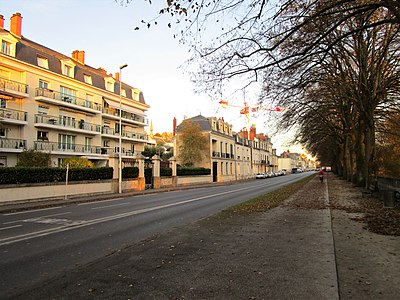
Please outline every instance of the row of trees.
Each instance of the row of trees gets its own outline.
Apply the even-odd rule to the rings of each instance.
[[[182,40],[192,43],[194,56],[190,62],[196,62],[199,67],[193,76],[198,92],[221,93],[231,82],[243,89],[254,82],[263,84],[259,103],[284,106],[286,110],[278,124],[281,130],[296,130],[295,139],[301,143],[324,164],[332,166],[335,172],[354,182],[367,187],[377,174],[400,177],[400,163],[390,159],[390,155],[399,150],[399,98],[400,88],[399,65],[399,44],[400,2],[392,0],[283,0],[279,1],[259,0],[207,0],[196,2],[189,0],[168,0],[160,13],[169,16],[181,25]],[[151,22],[143,21],[149,27]]]

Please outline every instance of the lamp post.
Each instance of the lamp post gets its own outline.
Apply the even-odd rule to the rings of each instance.
[[[119,178],[118,191],[120,193],[122,193],[122,138],[121,140],[122,134],[122,107],[122,83],[121,79],[122,75],[122,69],[128,66],[129,65],[125,64],[119,67],[120,72],[119,73],[119,84],[120,88],[119,93],[119,140],[119,160],[118,167],[119,173],[118,180]]]

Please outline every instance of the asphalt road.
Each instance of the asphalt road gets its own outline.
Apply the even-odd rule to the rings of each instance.
[[[228,207],[255,197],[310,175],[309,173],[303,173],[268,179],[253,180],[232,185],[217,186],[187,190],[145,195],[58,207],[0,215],[0,274],[1,278],[0,298],[6,298],[13,294],[79,265],[86,264],[116,251],[130,244],[169,230],[174,227],[181,226],[216,213]]]

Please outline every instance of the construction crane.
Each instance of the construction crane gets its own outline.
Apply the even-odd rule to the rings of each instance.
[[[249,135],[250,127],[250,113],[253,112],[262,111],[260,110],[267,111],[273,111],[280,112],[284,110],[280,107],[270,107],[254,106],[256,107],[249,106],[247,102],[244,102],[244,105],[240,106],[241,105],[234,105],[225,100],[222,100],[218,103],[220,104],[222,108],[233,107],[240,108],[240,114],[244,115],[246,120],[246,128]]]

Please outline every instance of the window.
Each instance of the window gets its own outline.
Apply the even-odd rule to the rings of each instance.
[[[92,138],[86,137],[85,138],[85,152],[91,152]]]
[[[11,55],[11,43],[8,42],[3,40],[2,43],[1,51],[2,53],[7,55]]]
[[[38,142],[39,140],[44,141],[48,141],[48,132],[42,131],[38,131],[37,134],[37,138]]]
[[[119,122],[116,122],[115,125],[114,129],[115,127],[115,133],[119,133]],[[121,124],[122,133],[123,131],[124,133],[124,127],[126,127]]]
[[[4,99],[0,99],[0,108],[6,108],[6,100]]]
[[[75,149],[75,136],[62,134],[59,134],[58,139],[58,149],[65,150],[70,150],[74,151]]]
[[[39,88],[48,89],[48,82],[41,79],[39,79]]]
[[[70,77],[74,77],[72,75],[72,67],[68,65],[64,65],[63,70],[63,75]]]
[[[103,143],[103,147],[109,147],[109,142],[111,141],[107,140],[104,140]]]
[[[60,86],[60,88],[61,100],[66,102],[73,103],[75,102],[76,92],[75,90],[70,89],[66,87]]]
[[[114,83],[110,81],[106,81],[106,88],[108,91],[112,91],[113,93],[114,89]]]
[[[4,128],[0,127],[0,137],[6,137],[6,128]]]
[[[73,117],[64,116],[60,115],[60,121],[61,125],[68,127],[74,127],[75,129],[76,125],[76,119]]]
[[[47,115],[48,113],[48,109],[50,108],[42,105],[39,105],[38,108],[38,114]]]
[[[93,95],[87,94],[86,95],[86,104],[85,102],[86,107],[90,108],[92,107],[93,99],[94,99]]]
[[[126,97],[126,90],[125,89],[121,89],[121,95],[124,97]]]
[[[0,167],[6,167],[7,165],[7,157],[5,156],[0,156]]]
[[[84,74],[84,82],[88,84],[92,85],[92,77],[89,75]]]
[[[38,66],[44,68],[49,69],[48,60],[47,58],[39,57],[38,55],[37,60],[37,62]]]

